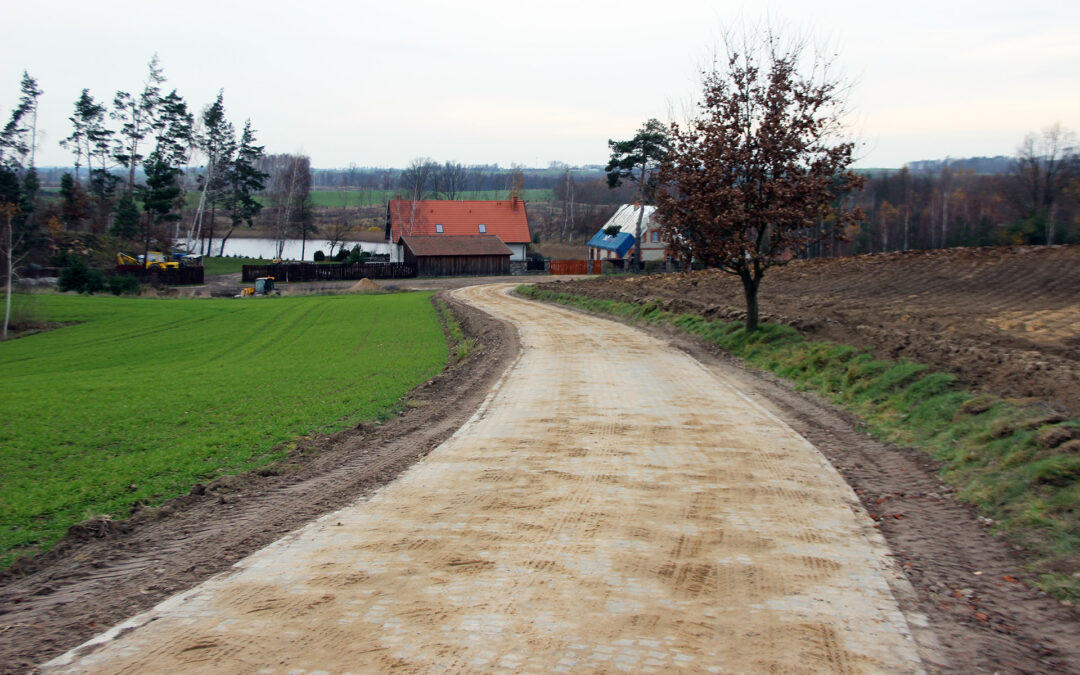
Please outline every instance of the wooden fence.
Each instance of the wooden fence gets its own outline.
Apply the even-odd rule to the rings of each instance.
[[[570,275],[601,274],[602,270],[602,261],[598,260],[589,261],[587,260],[551,260],[549,271],[550,275]]]
[[[278,282],[331,281],[342,280],[410,278],[416,276],[416,267],[401,263],[316,264],[312,263],[290,263],[292,264],[244,265],[242,269],[242,281],[248,283],[253,282],[256,278],[271,276]]]
[[[191,285],[204,283],[204,268],[200,266],[182,266],[178,269],[152,269],[148,270],[139,265],[117,265],[114,270],[116,274],[120,274],[137,277],[141,283],[172,285]]]

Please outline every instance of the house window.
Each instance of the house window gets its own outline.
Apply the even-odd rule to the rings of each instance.
[[[439,233],[443,233],[443,225],[441,224],[436,224],[436,232]]]
[[[480,233],[486,233],[486,225],[482,223],[481,222],[478,226],[478,228]]]
[[[654,230],[651,233],[651,242],[654,243],[660,243],[660,234],[658,231]]]

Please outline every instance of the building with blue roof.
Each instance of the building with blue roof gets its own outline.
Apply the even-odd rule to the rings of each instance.
[[[662,239],[659,222],[655,216],[656,207],[647,205],[643,207],[631,204],[624,204],[618,208],[614,214],[588,243],[590,260],[615,260],[631,258],[634,254],[631,249],[636,245],[635,235],[640,217],[641,223],[641,253],[644,261],[664,260],[667,256],[666,244]],[[617,229],[617,234],[608,236],[607,232]]]
[[[607,253],[607,255],[596,255],[594,259],[621,259],[634,247],[635,239],[631,234],[624,232],[619,232],[613,235],[605,233],[602,229],[588,242],[588,247],[602,251]]]

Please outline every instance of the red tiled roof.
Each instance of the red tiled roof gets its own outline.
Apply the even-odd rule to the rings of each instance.
[[[432,256],[465,256],[482,255],[486,256],[501,255],[508,256],[513,255],[511,251],[496,235],[467,235],[453,236],[436,235],[432,236],[401,236],[398,243],[403,243],[415,255],[419,257]]]
[[[504,243],[527,243],[531,241],[524,201],[507,200],[497,201],[401,200],[390,200],[387,207],[387,216],[391,225],[390,240],[396,242],[402,236],[458,236],[487,234],[498,236]],[[482,223],[486,229],[482,233],[479,227]],[[437,231],[437,225],[442,225],[442,233]]]

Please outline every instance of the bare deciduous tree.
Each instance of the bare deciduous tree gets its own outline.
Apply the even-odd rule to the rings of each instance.
[[[831,72],[829,59],[807,51],[803,40],[786,40],[768,27],[747,32],[738,43],[729,36],[725,54],[704,74],[703,95],[698,116],[683,127],[671,124],[672,147],[659,169],[658,215],[668,249],[688,262],[693,259],[740,277],[746,302],[746,330],[758,328],[758,290],[766,269],[806,252],[813,243],[841,235],[845,226],[860,219],[859,211],[843,207],[841,196],[862,186],[864,179],[850,171],[854,144],[838,141],[845,90]]]
[[[465,185],[468,175],[467,169],[462,164],[448,160],[441,168],[439,181],[444,197],[449,200],[453,200],[458,199],[461,194],[465,189]]]
[[[1022,218],[1035,220],[1043,223],[1046,244],[1053,244],[1055,239],[1056,205],[1072,178],[1080,172],[1080,158],[1078,154],[1076,133],[1055,123],[1038,135],[1029,133],[1019,146],[1012,172],[1016,189],[1016,201]]]

